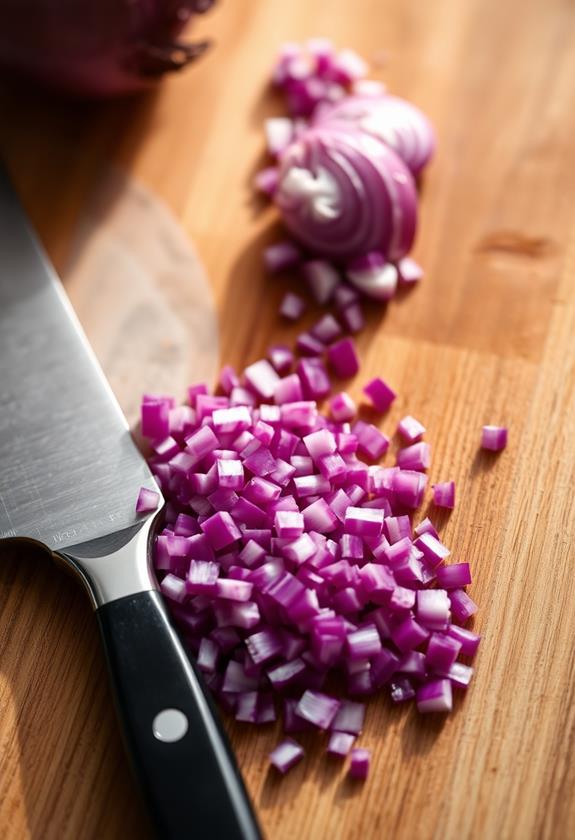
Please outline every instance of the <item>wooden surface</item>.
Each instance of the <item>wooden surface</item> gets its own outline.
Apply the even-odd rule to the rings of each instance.
[[[274,217],[253,200],[248,183],[262,156],[261,120],[279,108],[264,86],[272,57],[279,41],[324,33],[379,62],[377,73],[393,91],[421,104],[436,125],[440,147],[424,183],[416,256],[427,270],[420,288],[393,301],[385,314],[374,309],[360,343],[363,379],[378,372],[396,386],[400,396],[383,425],[388,432],[407,410],[425,421],[433,451],[432,478],[457,480],[458,507],[441,525],[455,558],[471,562],[475,579],[470,592],[482,607],[474,625],[484,636],[472,687],[447,720],[420,720],[411,709],[392,709],[383,697],[371,702],[361,743],[374,751],[372,774],[364,786],[350,785],[339,766],[326,762],[321,736],[306,740],[307,759],[281,782],[268,770],[266,754],[276,741],[277,731],[232,727],[233,741],[267,836],[273,840],[398,838],[557,839],[575,837],[575,610],[575,505],[575,151],[575,10],[571,0],[393,0],[241,0],[227,0],[200,28],[216,35],[218,47],[196,68],[144,99],[79,107],[15,93],[3,93],[0,144],[29,211],[58,268],[65,267],[76,221],[107,163],[116,162],[164,199],[196,244],[214,287],[221,330],[221,359],[240,366],[256,359],[271,341],[292,337],[274,315],[280,295],[290,282],[267,280],[260,266],[261,246],[278,235]],[[145,838],[146,823],[129,774],[111,707],[93,616],[79,587],[41,557],[4,557],[0,569],[0,836],[7,838]],[[477,454],[480,426],[489,422],[510,426],[510,447],[498,458]],[[95,344],[110,328],[100,300],[101,323],[87,317],[99,289],[70,290]],[[113,284],[103,286],[114,308]],[[134,398],[127,380],[122,399]]]

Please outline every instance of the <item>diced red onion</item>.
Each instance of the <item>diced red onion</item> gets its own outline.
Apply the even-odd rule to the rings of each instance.
[[[330,300],[340,281],[340,276],[336,269],[329,263],[323,260],[313,260],[305,263],[302,268],[303,273],[313,297],[316,302],[321,305],[327,304]]]
[[[393,264],[388,262],[380,252],[371,252],[353,260],[348,264],[346,274],[355,287],[367,296],[382,301],[386,301],[392,298],[396,292],[398,281],[398,275],[397,268]]]
[[[306,690],[300,699],[296,708],[297,714],[301,717],[319,728],[324,730],[329,729],[340,707],[340,701],[334,698],[316,691]]]
[[[304,754],[303,748],[294,740],[290,738],[286,738],[271,752],[269,758],[272,765],[280,772],[284,774],[303,758]]]
[[[462,655],[473,657],[477,651],[481,638],[480,636],[465,628],[459,626],[455,624],[451,624],[447,631],[450,636],[460,642]]]
[[[417,617],[420,623],[431,630],[447,630],[451,617],[451,605],[450,598],[445,590],[435,589],[421,590],[417,592]]]
[[[141,487],[138,496],[136,504],[136,513],[141,514],[151,512],[157,509],[160,501],[160,494],[157,492],[145,487]]]
[[[462,689],[466,689],[470,682],[474,672],[472,667],[463,664],[459,662],[454,662],[447,673],[447,675],[453,686]]]
[[[383,412],[387,411],[391,404],[396,399],[396,393],[380,377],[376,377],[366,384],[363,389],[364,393],[368,396],[376,410]]]
[[[291,292],[287,292],[284,296],[280,305],[279,314],[287,319],[295,321],[299,319],[305,311],[306,307],[305,301],[299,296]]]
[[[455,481],[449,481],[433,484],[433,501],[436,506],[451,509],[453,509],[455,505]]]
[[[446,566],[441,566],[436,571],[436,579],[439,587],[447,590],[452,589],[458,589],[471,583],[471,575],[469,563],[459,563]]]
[[[339,731],[335,731],[331,733],[327,749],[329,755],[340,758],[345,758],[349,753],[356,739],[354,735]]]
[[[476,612],[478,608],[474,601],[467,594],[463,589],[457,589],[449,592],[448,594],[454,619],[460,623],[464,623]]]
[[[411,257],[404,257],[399,260],[397,266],[399,274],[399,279],[401,284],[408,286],[415,284],[423,277],[423,270]]]
[[[487,425],[482,427],[481,442],[481,448],[496,452],[502,450],[507,446],[508,431],[505,427],[491,426]]]
[[[428,469],[431,462],[431,454],[429,444],[425,442],[418,442],[399,450],[397,454],[397,464],[401,469],[408,470],[414,470],[418,471]]]
[[[296,350],[303,356],[321,356],[325,350],[325,346],[322,342],[309,332],[302,332],[298,337],[296,343]]]
[[[426,663],[429,670],[442,674],[447,674],[457,658],[461,650],[461,643],[448,635],[435,632],[430,636],[426,652]]]
[[[264,264],[266,269],[271,273],[277,273],[295,267],[301,262],[302,256],[301,250],[291,241],[287,240],[281,242],[275,243],[267,247],[264,252]]]
[[[418,711],[422,713],[445,712],[451,711],[452,707],[452,693],[451,682],[447,679],[438,679],[426,683],[418,688],[416,694],[416,700]]]
[[[294,359],[294,355],[290,348],[284,345],[272,345],[268,351],[268,358],[271,363],[279,375],[283,376],[288,373],[292,366]]]
[[[302,384],[304,395],[307,399],[320,399],[328,394],[331,389],[331,384],[324,363],[319,359],[301,359],[298,363],[296,370]]]
[[[426,531],[415,540],[414,544],[417,549],[421,551],[427,564],[435,568],[450,555],[449,549],[440,542],[433,534]]]
[[[322,342],[324,345],[333,342],[341,336],[342,330],[340,325],[333,315],[329,314],[325,314],[320,319],[312,328],[311,331],[315,338]]]
[[[330,413],[333,420],[340,423],[352,420],[355,416],[357,412],[357,406],[351,397],[345,392],[340,392],[332,397],[330,401]]]
[[[350,776],[355,779],[362,780],[366,779],[369,771],[371,755],[370,751],[366,749],[354,748],[351,752],[351,758],[349,770]]]
[[[412,444],[418,441],[425,432],[425,427],[420,422],[410,415],[407,415],[398,422],[398,432],[408,444]]]

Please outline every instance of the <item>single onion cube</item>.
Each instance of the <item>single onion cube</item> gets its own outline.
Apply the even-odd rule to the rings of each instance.
[[[418,688],[416,694],[416,702],[419,713],[448,712],[452,710],[452,687],[449,679],[438,679],[426,683]]]
[[[451,624],[447,631],[450,636],[461,643],[461,655],[473,657],[476,653],[480,643],[481,639],[480,635],[476,634],[471,631],[457,625]]]
[[[304,518],[301,512],[286,510],[278,510],[275,514],[274,521],[274,525],[278,538],[292,540],[296,539],[303,534],[304,528]]]
[[[359,371],[359,362],[355,345],[350,337],[339,340],[328,347],[328,359],[336,375],[342,378],[348,378],[353,376]]]
[[[217,459],[217,470],[219,487],[228,489],[237,490],[241,489],[244,485],[244,471],[243,466],[240,460]]]
[[[275,389],[280,378],[268,360],[262,359],[247,367],[244,371],[244,376],[247,383],[263,400],[272,400]]]
[[[482,427],[481,442],[481,448],[496,452],[502,450],[506,447],[508,438],[508,428],[488,425]]]
[[[459,563],[437,568],[436,573],[437,584],[440,588],[448,590],[451,589],[458,589],[471,583],[471,575],[469,563]]]
[[[332,724],[332,731],[349,733],[355,735],[359,735],[363,728],[366,708],[365,710],[365,704],[351,701],[343,700]]]
[[[304,396],[308,399],[319,399],[327,395],[331,389],[331,384],[324,364],[322,360],[314,357],[312,358],[302,358],[297,365],[296,372],[301,382]]]
[[[453,686],[462,689],[467,688],[474,672],[473,668],[462,663],[458,662],[454,662],[447,674]]]
[[[342,330],[340,325],[333,315],[329,314],[325,314],[312,328],[311,331],[312,335],[324,344],[328,344],[334,341],[340,337],[342,333]]]
[[[311,458],[317,463],[322,457],[335,453],[337,446],[334,434],[327,429],[322,429],[307,435],[303,438],[303,442]]]
[[[352,420],[355,416],[357,412],[357,407],[353,399],[345,392],[340,392],[332,397],[329,404],[331,417],[337,422],[340,423]]]
[[[186,583],[185,581],[173,574],[169,573],[164,577],[160,583],[160,591],[165,597],[177,603],[183,603],[187,596]]]
[[[472,615],[476,613],[478,608],[476,603],[471,599],[463,589],[449,590],[448,596],[451,604],[452,614],[456,621],[462,623],[468,620]]]
[[[284,774],[303,758],[304,754],[304,750],[296,741],[291,738],[285,738],[269,755],[270,762],[278,771]]]
[[[414,541],[415,547],[422,552],[425,561],[431,568],[435,568],[450,555],[450,550],[439,540],[429,532],[425,532]]]
[[[253,590],[253,583],[243,580],[238,580],[231,578],[224,579],[218,579],[215,593],[218,598],[238,602],[244,602],[249,601]]]
[[[169,417],[170,405],[168,401],[163,399],[159,399],[156,401],[147,401],[142,403],[141,410],[141,431],[144,436],[153,440],[162,440],[169,436]]]
[[[287,346],[278,344],[270,347],[267,354],[269,360],[279,375],[283,376],[289,372],[294,360],[294,355],[291,349]]]
[[[353,334],[359,333],[365,326],[365,318],[361,306],[357,303],[353,303],[340,312],[340,319],[345,329],[349,332]]]
[[[267,270],[272,273],[276,273],[293,267],[299,264],[302,255],[300,249],[292,242],[288,240],[272,244],[265,249],[264,254],[264,263]],[[277,180],[274,188],[277,184]]]
[[[346,533],[365,538],[379,537],[382,533],[384,517],[384,512],[382,509],[351,507],[351,506],[346,509],[345,515],[344,526]]]
[[[447,592],[441,589],[431,589],[417,591],[417,616],[419,623],[432,630],[447,630],[451,616],[451,608],[450,599]]]
[[[316,302],[321,305],[325,305],[330,299],[339,283],[339,274],[331,263],[321,260],[315,260],[304,263],[303,268],[303,273],[309,286],[311,292]]]
[[[296,321],[302,316],[306,308],[305,301],[299,296],[291,292],[287,292],[284,296],[281,302],[279,312],[281,316],[289,320]]]
[[[302,332],[298,337],[296,343],[296,349],[302,356],[311,357],[317,357],[322,355],[325,350],[325,346],[322,341],[321,341],[309,332]]]
[[[448,481],[434,484],[433,487],[433,501],[436,506],[451,509],[455,507],[455,481]]]
[[[430,635],[426,653],[426,664],[430,670],[443,674],[447,674],[449,670],[456,660],[461,650],[461,643],[450,636],[435,632]]]
[[[398,265],[399,278],[401,283],[407,285],[412,285],[418,282],[423,276],[423,270],[411,257],[405,257],[399,260]]]
[[[389,447],[389,440],[385,434],[372,424],[359,420],[353,425],[353,433],[357,436],[359,450],[373,460],[377,460],[384,455]]]
[[[241,533],[229,512],[221,511],[203,521],[200,526],[207,538],[210,544],[215,550],[219,550],[232,544],[241,538]]]
[[[157,509],[160,501],[160,494],[157,492],[145,487],[141,487],[138,496],[136,504],[136,513],[141,514],[151,512]]]
[[[397,465],[402,469],[420,471],[425,470],[430,466],[431,460],[431,454],[429,444],[425,442],[417,442],[407,447],[400,449],[397,454]]]
[[[299,701],[295,712],[301,717],[323,730],[329,729],[340,707],[340,701],[327,695],[311,690],[306,690]]]
[[[217,433],[225,434],[230,433],[239,434],[243,431],[249,429],[252,424],[251,412],[247,406],[234,406],[232,407],[216,409],[212,416],[214,427]],[[207,454],[212,450],[211,446],[205,454]]]
[[[360,780],[366,780],[369,770],[371,754],[369,750],[365,749],[354,748],[351,752],[351,760],[349,770],[349,774],[352,778]]]
[[[376,377],[366,384],[363,389],[364,393],[369,397],[374,407],[379,411],[383,413],[388,409],[396,397],[396,393],[380,377]]]
[[[405,441],[410,444],[414,443],[419,440],[426,430],[424,426],[416,419],[410,415],[407,415],[398,422],[398,431]]]
[[[355,735],[339,731],[333,731],[330,736],[327,749],[329,755],[340,758],[345,758],[349,753],[355,741],[356,737]]]
[[[186,584],[186,590],[189,595],[212,595],[216,593],[220,567],[218,563],[209,561],[195,560],[191,560],[190,567],[187,575]]]

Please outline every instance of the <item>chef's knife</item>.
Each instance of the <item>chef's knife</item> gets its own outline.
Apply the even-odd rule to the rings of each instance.
[[[158,489],[145,462],[132,441],[128,426],[80,327],[62,287],[30,229],[5,172],[0,165],[0,539],[29,539],[43,545],[81,577],[96,611],[127,745],[158,835],[167,838],[220,838],[224,840],[250,840],[261,837],[241,777],[198,670],[188,657],[166,611],[150,565],[150,548],[156,516],[136,516],[135,505],[140,486]]]

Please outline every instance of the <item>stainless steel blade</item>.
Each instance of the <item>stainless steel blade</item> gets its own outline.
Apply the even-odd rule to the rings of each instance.
[[[40,541],[54,551],[111,534],[136,523],[135,502],[140,486],[156,487],[152,475],[133,442],[125,420],[59,282],[32,233],[8,179],[0,165],[0,538],[27,537]]]

